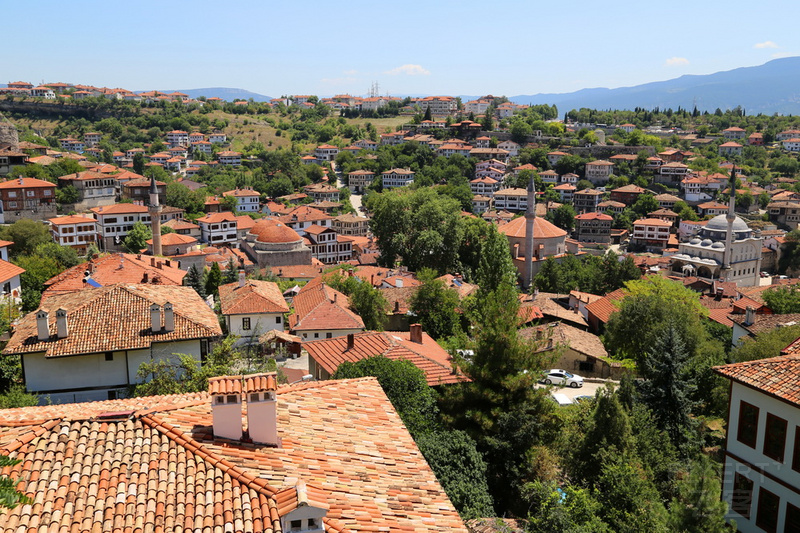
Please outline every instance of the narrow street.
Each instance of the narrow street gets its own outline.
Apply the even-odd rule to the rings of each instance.
[[[356,211],[356,215],[363,216],[361,209],[362,205],[362,196],[351,192],[350,201],[353,207]],[[337,188],[341,188],[345,186],[344,182],[341,178],[341,173],[337,167],[335,162],[331,160],[331,166],[335,174],[336,178],[336,184]]]

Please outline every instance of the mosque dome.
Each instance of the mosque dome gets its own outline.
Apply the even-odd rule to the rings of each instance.
[[[274,219],[263,219],[256,222],[249,232],[256,237],[256,242],[265,243],[293,243],[301,241],[299,234],[289,227],[282,223]]]

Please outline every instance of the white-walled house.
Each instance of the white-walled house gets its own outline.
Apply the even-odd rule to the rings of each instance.
[[[222,193],[224,197],[235,197],[237,201],[236,210],[244,212],[258,212],[260,207],[260,193],[256,191],[251,187],[247,187],[240,189],[239,188]]]
[[[233,213],[227,212],[221,212],[217,213],[210,213],[196,220],[197,225],[200,227],[201,236],[201,240],[212,245],[216,245],[226,243],[234,243],[238,240],[237,233],[237,218]]]
[[[217,317],[200,296],[190,287],[164,285],[114,284],[51,296],[44,300],[38,309],[23,318],[2,354],[21,356],[26,388],[29,392],[36,392],[56,403],[112,399],[124,394],[130,385],[141,382],[136,373],[143,362],[177,358],[176,354],[188,354],[199,362],[209,352],[209,343],[222,334]]]
[[[349,300],[346,295],[325,284],[320,276],[306,284],[293,299],[294,313],[289,316],[290,331],[305,341],[343,336],[352,333],[357,333],[364,330],[364,323],[360,316],[351,311],[349,305]]]
[[[229,333],[240,336],[240,341],[244,343],[257,343],[260,336],[270,330],[284,331],[284,314],[289,312],[289,308],[284,299],[281,292],[276,283],[267,281],[246,280],[243,271],[239,273],[240,279],[236,282],[219,286],[219,294],[222,314],[225,319]]]
[[[724,500],[729,504],[728,516],[736,521],[736,529],[742,533],[799,531],[800,525],[800,395],[800,354],[796,353],[798,340],[776,357],[715,367],[715,372],[731,380],[729,408],[722,483]]]

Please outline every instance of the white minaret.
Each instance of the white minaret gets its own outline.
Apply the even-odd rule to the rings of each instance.
[[[523,281],[525,290],[529,289],[532,283],[533,275],[533,260],[534,238],[534,224],[536,216],[535,211],[535,187],[534,178],[531,176],[527,189],[527,209],[525,215],[526,223],[525,246],[525,273]]]
[[[162,256],[162,247],[160,229],[160,216],[163,208],[159,203],[159,199],[157,186],[154,178],[152,175],[151,178],[149,193],[150,204],[148,209],[151,219],[151,227],[153,239],[153,256]]]
[[[731,267],[731,260],[733,239],[734,235],[733,230],[733,225],[736,218],[735,211],[735,204],[736,188],[735,179],[736,171],[734,166],[731,170],[729,183],[730,193],[728,211],[726,215],[727,225],[727,229],[725,241],[725,246],[723,258],[723,264],[721,273],[727,274]]]

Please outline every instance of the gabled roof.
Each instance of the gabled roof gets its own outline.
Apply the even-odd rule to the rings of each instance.
[[[27,178],[23,177],[19,178],[10,179],[0,183],[0,190],[23,188],[54,188],[57,186],[50,182],[33,178]]]
[[[424,371],[429,385],[433,386],[466,381],[466,377],[453,372],[450,357],[430,336],[423,332],[421,344],[410,340],[410,332],[368,332],[353,334],[353,349],[348,349],[346,336],[307,342],[302,345],[317,363],[328,372],[332,374],[344,361],[355,362],[381,353],[392,360],[405,359]]]
[[[602,298],[590,303],[586,306],[587,312],[597,317],[601,322],[606,323],[614,312],[618,311],[620,309],[613,303],[620,300],[622,300],[625,296],[623,289],[618,289],[606,295]]]
[[[722,376],[787,402],[796,406],[800,405],[800,355],[792,354],[758,360],[713,367],[714,371]]]
[[[349,301],[346,295],[325,284],[322,277],[318,277],[305,285],[293,299],[295,313],[288,318],[293,331],[314,330],[364,329],[363,319],[349,309]]]
[[[89,289],[78,292],[54,295],[48,298],[38,309],[50,311],[49,327],[51,337],[46,340],[38,340],[36,311],[23,317],[3,354],[18,354],[44,352],[46,357],[61,357],[111,351],[145,349],[155,342],[172,342],[184,340],[216,337],[222,334],[216,315],[191,287],[121,284]],[[152,332],[151,327],[150,305],[154,303],[162,306],[169,301],[174,307],[174,329],[169,332]],[[60,339],[56,337],[56,322],[55,311],[61,308],[67,310],[68,335]]]
[[[144,213],[148,212],[148,208],[145,206],[128,203],[120,203],[116,205],[96,207],[89,210],[101,216],[106,215],[119,214],[140,213]]]
[[[43,300],[54,294],[79,291],[87,287],[84,279],[88,270],[92,279],[102,286],[120,283],[130,283],[134,284],[145,283],[145,276],[148,283],[166,285],[181,285],[183,279],[187,272],[171,265],[167,266],[167,261],[150,256],[118,253],[104,255],[93,258],[89,261],[68,269],[43,283],[46,288]],[[157,262],[161,262],[160,268]]]
[[[375,377],[354,380],[313,382],[277,388],[277,422],[280,448],[213,439],[210,395],[199,393],[1,410],[0,415],[0,452],[22,460],[20,464],[8,469],[11,476],[23,480],[19,488],[38,502],[32,506],[21,505],[4,513],[0,531],[11,533],[23,529],[94,531],[103,529],[184,530],[280,533],[280,507],[291,508],[291,500],[278,495],[302,481],[307,484],[309,505],[327,504],[326,530],[332,533],[390,531],[467,533],[466,529]],[[36,512],[44,504],[49,512]]]
[[[238,282],[222,285],[218,288],[222,315],[243,314],[276,313],[289,313],[289,308],[275,282],[252,280],[245,280],[244,286],[240,287]]]

